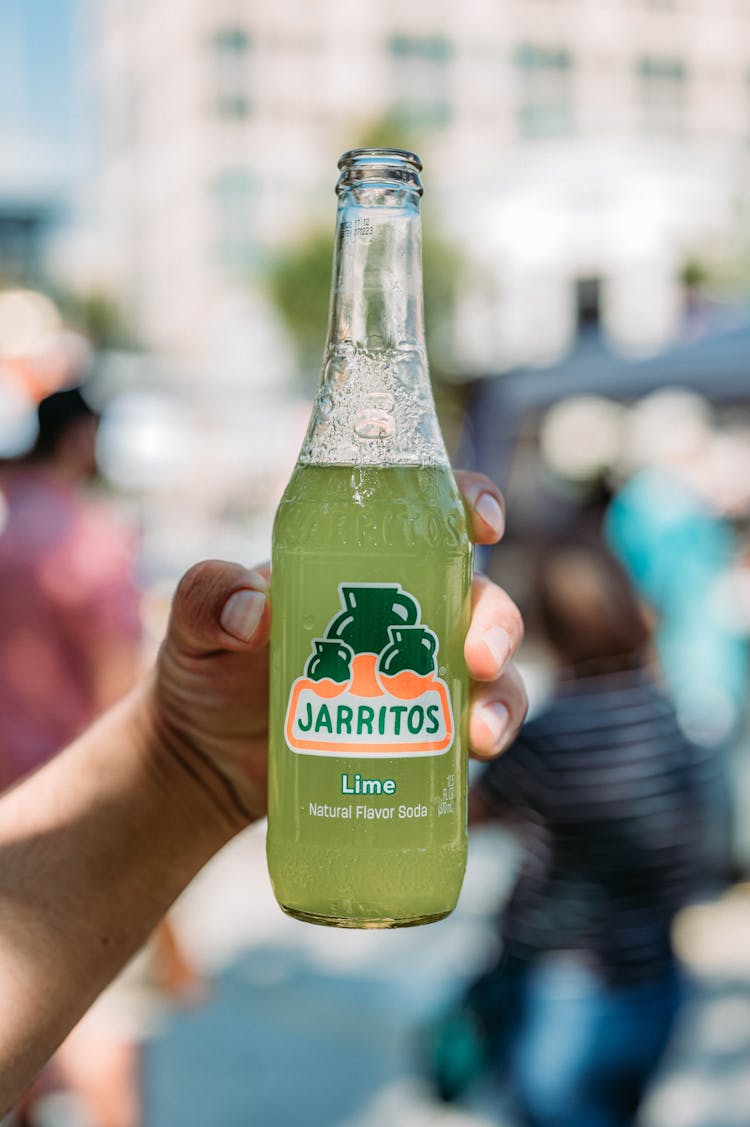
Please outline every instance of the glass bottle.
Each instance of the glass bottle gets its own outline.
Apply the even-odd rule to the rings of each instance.
[[[435,412],[426,359],[422,286],[419,158],[394,148],[349,151],[339,160],[338,206],[328,335],[319,390],[299,458],[278,510],[273,533],[268,862],[275,894],[284,911],[300,919],[338,926],[376,928],[426,923],[444,917],[455,907],[465,868],[468,681],[463,649],[468,624],[472,555],[465,511],[452,474]],[[335,649],[338,642],[337,676],[310,676]]]

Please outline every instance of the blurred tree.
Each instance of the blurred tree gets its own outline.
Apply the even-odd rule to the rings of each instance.
[[[747,304],[750,299],[750,219],[739,225],[731,237],[699,244],[690,251],[678,266],[677,279],[689,301],[700,300],[707,305]]]
[[[296,345],[302,375],[305,383],[312,382],[321,365],[327,327],[328,307],[332,265],[333,236],[330,230],[317,229],[310,232],[304,240],[279,257],[270,266],[268,277],[269,291]]]
[[[698,290],[705,286],[711,276],[711,271],[707,263],[695,255],[690,255],[682,264],[678,272],[679,281],[685,290]]]
[[[57,292],[54,297],[66,321],[74,328],[82,333],[92,344],[96,350],[134,347],[137,343],[135,334],[123,310],[114,297],[103,291],[90,291],[84,294],[66,290]]]

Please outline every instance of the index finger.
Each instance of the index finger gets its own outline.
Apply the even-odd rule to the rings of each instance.
[[[465,502],[471,520],[473,540],[478,544],[493,544],[502,538],[505,526],[505,512],[502,494],[496,485],[485,475],[464,470],[457,470],[454,475]]]

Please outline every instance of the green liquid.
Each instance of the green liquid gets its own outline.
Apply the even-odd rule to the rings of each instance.
[[[466,864],[466,759],[468,716],[468,679],[463,650],[469,615],[471,552],[464,509],[450,470],[442,467],[296,467],[275,520],[273,544],[268,861],[275,894],[284,911],[303,919],[349,927],[405,926],[441,918],[455,907]],[[441,753],[354,756],[351,745],[341,753],[301,754],[290,749],[285,719],[295,681],[302,677],[314,645],[342,612],[343,587],[372,584],[399,587],[408,606],[418,602],[419,621],[438,637],[434,671],[450,696],[453,734],[451,746]],[[381,718],[370,724],[386,725],[381,713],[394,698],[334,698],[324,703],[332,720],[310,736],[325,742],[336,727],[337,699],[372,708]],[[407,699],[394,724],[435,730],[437,712],[416,708]],[[380,785],[389,782],[384,793],[346,793],[362,785]],[[351,639],[379,636],[368,628],[339,636]],[[426,643],[417,628],[412,627],[412,646]],[[306,712],[303,725],[309,729],[312,713]]]

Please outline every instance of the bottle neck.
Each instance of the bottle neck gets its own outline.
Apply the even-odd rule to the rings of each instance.
[[[337,345],[351,345],[366,352],[386,350],[416,349],[425,354],[424,315],[422,285],[421,232],[418,191],[408,186],[367,182],[344,187],[340,192],[337,216],[327,351],[335,349]]]
[[[434,406],[426,356],[422,284],[419,189],[381,177],[340,184],[328,334],[320,386],[300,458],[302,464],[402,466],[449,465]]]

